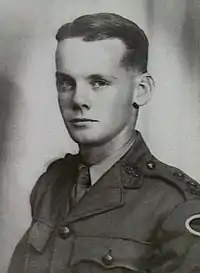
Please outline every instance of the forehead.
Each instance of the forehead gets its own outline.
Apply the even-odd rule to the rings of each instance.
[[[56,60],[57,70],[68,73],[75,74],[98,74],[103,72],[106,73],[117,72],[115,71],[121,69],[121,61],[124,55],[126,48],[124,44],[121,40],[117,39],[110,39],[94,41],[83,41],[82,38],[68,38],[58,43],[56,54]]]

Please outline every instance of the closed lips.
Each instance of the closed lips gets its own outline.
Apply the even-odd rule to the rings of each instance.
[[[98,122],[98,120],[95,120],[83,118],[78,119],[80,118],[76,118],[74,119],[73,119],[69,122]]]

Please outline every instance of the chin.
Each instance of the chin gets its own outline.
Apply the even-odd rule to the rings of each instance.
[[[71,134],[71,139],[72,137],[73,141],[80,145],[85,145],[92,146],[99,145],[101,141],[98,139],[90,137],[92,136],[88,137],[84,136],[85,137],[81,136],[72,136]]]
[[[69,132],[70,135],[74,142],[75,142],[80,145],[97,146],[99,146],[109,141],[107,138],[100,136],[100,134],[96,134],[76,133]]]

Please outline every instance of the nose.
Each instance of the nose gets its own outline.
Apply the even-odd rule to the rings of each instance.
[[[90,89],[88,85],[82,82],[78,82],[76,86],[76,89],[73,96],[73,102],[74,108],[85,108],[90,109],[91,105],[91,94]]]

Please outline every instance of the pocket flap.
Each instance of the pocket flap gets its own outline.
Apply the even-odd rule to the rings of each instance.
[[[53,231],[53,228],[47,224],[40,221],[34,221],[29,230],[28,237],[28,243],[34,247],[38,252],[42,252],[48,241]]]
[[[92,261],[97,263],[103,267],[108,269],[113,268],[125,268],[133,271],[140,272],[145,272],[148,267],[150,256],[152,252],[151,244],[141,243],[129,240],[119,239],[121,238],[114,239],[110,238],[88,237],[78,237],[75,241],[71,262],[72,267],[80,262]]]

